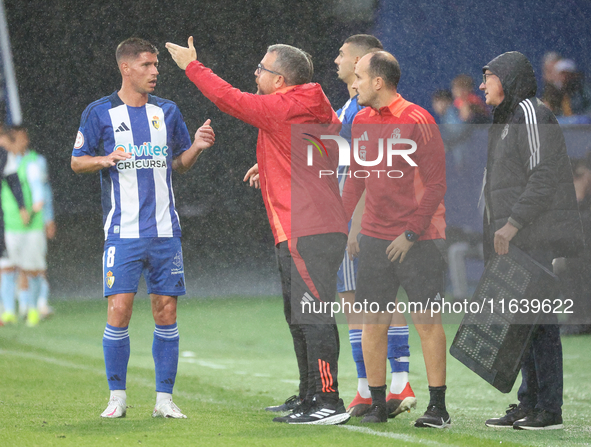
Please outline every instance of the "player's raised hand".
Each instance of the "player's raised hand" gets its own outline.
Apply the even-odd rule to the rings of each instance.
[[[200,150],[206,149],[210,147],[214,144],[215,140],[215,134],[213,128],[210,126],[211,120],[207,119],[205,123],[199,128],[195,134],[195,143]]]
[[[258,163],[255,164],[255,165],[248,170],[243,180],[244,182],[249,181],[249,186],[251,187],[255,187],[256,189],[260,189],[260,179],[259,174]]]
[[[193,44],[193,38],[191,35],[188,39],[188,47],[184,47],[168,42],[165,45],[171,55],[173,59],[181,69],[185,70],[189,63],[193,61],[197,60],[197,56],[196,51]]]
[[[106,168],[111,167],[116,165],[118,161],[122,161],[131,158],[131,154],[120,150],[116,150],[112,152],[107,156],[101,157],[96,157],[101,165]]]

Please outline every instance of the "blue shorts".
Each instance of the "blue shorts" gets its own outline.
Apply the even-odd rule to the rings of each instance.
[[[182,251],[180,238],[167,237],[163,238],[146,238],[107,240],[104,247],[103,262],[103,288],[105,297],[116,294],[137,292],[140,277],[143,272],[149,294],[154,294],[168,296],[177,296],[186,294]]]
[[[337,275],[337,292],[340,293],[352,291],[354,292],[356,289],[356,281],[358,266],[358,258],[354,258],[354,260],[350,262],[348,255],[348,250],[345,250],[344,258],[339,268]]]

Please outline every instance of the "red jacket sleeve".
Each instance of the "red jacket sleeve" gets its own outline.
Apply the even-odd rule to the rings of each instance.
[[[407,229],[412,231],[420,235],[429,227],[433,217],[444,197],[446,189],[445,152],[441,136],[437,125],[433,121],[426,124],[416,125],[413,140],[417,142],[418,148],[415,155],[418,168],[418,174],[423,185],[424,191],[419,203],[419,207],[407,222]]]
[[[270,130],[282,115],[281,97],[277,95],[259,95],[243,92],[233,86],[216,75],[199,61],[193,61],[187,67],[185,72],[188,78],[198,87],[200,91],[222,111],[258,128]]]

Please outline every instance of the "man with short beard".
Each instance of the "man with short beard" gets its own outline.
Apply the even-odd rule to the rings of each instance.
[[[257,163],[246,175],[245,180],[260,186],[274,238],[282,285],[285,315],[293,340],[300,376],[299,395],[291,400],[293,412],[288,416],[274,418],[275,422],[302,424],[332,425],[345,423],[350,417],[339,397],[337,380],[339,347],[338,333],[334,317],[328,313],[306,314],[301,303],[305,299],[311,306],[334,302],[336,291],[336,274],[345,250],[347,227],[335,176],[319,176],[316,168],[336,172],[338,155],[333,145],[326,145],[326,154],[314,159],[314,169],[306,169],[306,156],[305,147],[292,146],[292,124],[337,124],[339,121],[319,84],[312,83],[313,65],[310,56],[300,49],[287,45],[279,44],[270,46],[255,71],[258,94],[241,92],[217,76],[199,61],[190,36],[187,48],[169,43],[165,44],[176,63],[196,86],[222,111],[258,128]]]

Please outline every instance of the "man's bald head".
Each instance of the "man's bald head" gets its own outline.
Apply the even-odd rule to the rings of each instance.
[[[396,58],[391,54],[382,50],[367,54],[364,58],[369,58],[368,73],[371,78],[375,78],[379,77],[383,79],[386,87],[391,90],[396,90],[401,76],[401,71],[400,66]]]

